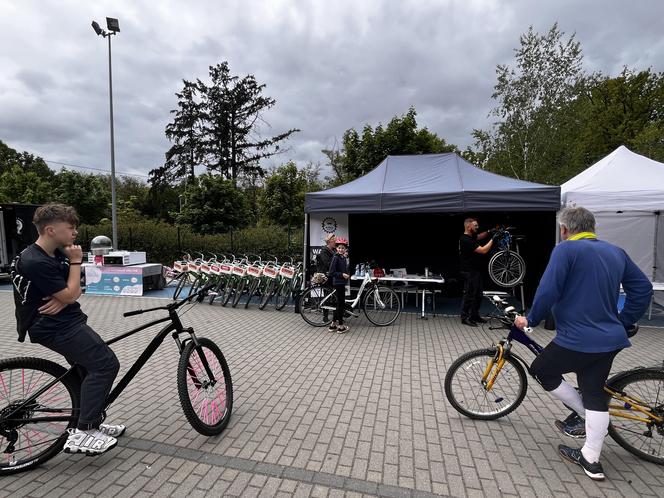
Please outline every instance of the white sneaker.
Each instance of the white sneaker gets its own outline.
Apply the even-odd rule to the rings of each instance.
[[[113,448],[117,445],[117,441],[114,437],[108,436],[96,429],[86,430],[72,429],[68,429],[69,435],[64,446],[64,453],[83,453],[89,456],[94,456],[102,454]]]
[[[117,438],[121,436],[125,433],[126,429],[126,425],[118,425],[100,424],[99,431],[108,436],[112,437]]]

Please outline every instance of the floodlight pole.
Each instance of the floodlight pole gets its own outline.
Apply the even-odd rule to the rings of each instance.
[[[115,32],[111,32],[107,34],[108,42],[109,79],[109,96],[110,118],[110,130],[111,152],[111,184],[112,206],[112,235],[113,247],[118,251],[117,214],[116,189],[115,166],[114,137],[114,121],[113,104],[112,81],[112,67],[111,44],[111,36]]]

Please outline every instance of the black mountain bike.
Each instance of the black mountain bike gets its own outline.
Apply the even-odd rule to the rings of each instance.
[[[528,379],[529,363],[513,351],[514,342],[520,343],[537,356],[544,348],[530,338],[528,334],[512,325],[518,313],[504,299],[507,293],[489,291],[484,293],[498,309],[499,314],[493,316],[491,321],[497,321],[499,326],[489,326],[489,330],[496,329],[509,330],[508,336],[491,347],[468,352],[456,360],[447,371],[444,386],[446,397],[456,411],[472,419],[493,420],[509,414],[519,406],[526,396]],[[608,433],[620,446],[640,458],[664,466],[664,364],[651,367],[639,367],[618,373],[608,379],[604,389],[609,400],[609,413],[611,417]],[[627,332],[630,337],[637,333],[639,326],[634,326]]]
[[[80,382],[77,364],[67,369],[56,363],[41,358],[20,357],[0,360],[0,451],[0,476],[31,469],[53,457],[62,450],[68,436],[67,429],[76,426],[79,414]],[[230,419],[233,400],[232,380],[228,365],[219,347],[211,339],[197,337],[192,327],[184,327],[177,312],[180,307],[196,298],[200,303],[208,289],[207,285],[197,293],[166,306],[127,312],[124,317],[160,310],[168,311],[168,316],[147,323],[106,342],[109,345],[160,323],[168,322],[156,335],[124,376],[109,394],[105,409],[113,403],[163,342],[167,335],[171,335],[177,345],[180,356],[177,372],[177,389],[185,417],[196,431],[207,436],[217,435],[224,430]]]

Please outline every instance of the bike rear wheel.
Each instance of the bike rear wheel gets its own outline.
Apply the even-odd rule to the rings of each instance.
[[[608,431],[610,436],[623,448],[642,459],[664,466],[664,423],[653,422],[649,424],[642,421],[633,420],[613,415]],[[635,370],[631,374],[623,376],[614,383],[610,384],[612,389],[638,401],[641,406],[649,408],[657,417],[664,418],[664,370]],[[611,398],[611,404],[621,403],[621,407],[614,411],[624,412],[628,415],[644,418],[644,414],[633,408],[631,404],[617,400]]]
[[[62,450],[67,438],[67,429],[75,427],[79,412],[79,397],[80,387],[77,376],[70,374],[64,375],[68,371],[61,366],[50,361],[36,358],[13,358],[0,361],[0,432],[0,446],[5,453],[0,455],[0,476],[29,470],[52,458]],[[52,386],[23,408],[15,410],[25,401],[52,382]],[[30,422],[31,418],[47,419],[42,421]]]
[[[332,322],[333,316],[337,301],[335,292],[331,288],[322,286],[314,286],[305,290],[300,297],[299,305],[302,318],[312,326],[321,327],[328,325]]]
[[[189,341],[183,349],[179,361],[177,376],[177,384],[179,397],[185,416],[194,429],[201,434],[208,436],[216,435],[222,432],[228,424],[231,416],[233,400],[233,389],[230,371],[226,361],[219,347],[212,341],[206,338],[198,338],[201,347],[197,348],[193,341]],[[212,383],[202,360],[204,356],[214,377],[214,383]]]
[[[459,358],[450,366],[445,377],[444,387],[447,399],[458,412],[472,419],[491,420],[505,416],[517,408],[525,397],[527,390],[527,380],[526,373],[522,365],[511,356],[506,356],[504,365],[499,373],[491,390],[487,391],[482,383],[482,378],[489,361],[496,355],[496,348],[472,351],[465,354]]]
[[[393,323],[399,317],[401,310],[401,304],[398,296],[394,290],[386,287],[377,287],[379,288],[370,289],[363,300],[363,310],[368,320],[373,324],[377,326],[387,326]]]
[[[496,252],[489,262],[489,275],[493,282],[502,287],[513,287],[521,283],[525,277],[526,267],[525,262],[519,254],[513,251],[507,250]]]

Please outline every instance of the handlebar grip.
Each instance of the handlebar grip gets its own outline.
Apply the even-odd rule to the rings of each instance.
[[[123,314],[124,317],[128,317],[138,315],[143,313],[145,312],[141,309],[139,310],[137,310],[126,312]]]

